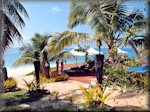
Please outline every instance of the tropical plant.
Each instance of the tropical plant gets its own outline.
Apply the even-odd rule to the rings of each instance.
[[[138,33],[143,33],[143,30],[145,26],[143,26],[147,23],[144,21],[143,23],[141,22],[137,24],[143,24],[139,26],[141,27],[137,26],[134,25],[127,30],[126,30],[125,34],[126,34],[123,42],[122,45],[124,44],[125,45],[129,44],[132,48],[137,56],[137,57],[139,61],[142,56],[141,54],[145,48],[143,47],[145,47],[147,42],[145,41],[148,40],[146,34],[141,35]]]
[[[75,97],[75,95],[73,94],[69,95],[67,95],[66,98],[68,100],[71,102],[73,102]]]
[[[85,102],[87,107],[91,107],[92,105],[90,104],[94,101],[94,97],[93,97],[95,93],[94,94],[95,90],[93,89],[91,88],[93,87],[90,87],[87,89],[82,86],[79,86],[81,91],[83,92]]]
[[[25,45],[22,46],[22,48],[21,46],[19,50],[24,53],[22,55],[22,56],[15,61],[13,65],[13,67],[16,67],[27,64],[33,64],[35,60],[34,53],[35,55],[35,51],[36,52],[40,53],[39,59],[40,58],[41,65],[40,69],[42,69],[39,71],[43,73],[48,77],[46,73],[47,73],[46,69],[47,70],[45,65],[46,65],[45,63],[49,60],[44,58],[48,58],[43,54],[47,53],[43,51],[44,48],[47,44],[47,42],[50,37],[49,35],[40,35],[39,33],[35,33],[35,36],[31,38],[31,42],[29,45],[29,43]]]
[[[69,76],[66,74],[52,75],[52,73],[50,77],[52,78],[48,79],[45,75],[41,74],[40,75],[40,82],[43,83],[51,83],[61,81],[66,81],[67,80]]]
[[[29,18],[28,14],[24,7],[22,5],[18,0],[1,0],[0,3],[0,32],[0,57],[2,57],[3,57],[3,54],[7,47],[12,43],[13,43],[14,38],[15,39],[20,40],[22,39],[22,36],[17,28],[18,27],[20,27],[22,29],[25,25],[25,23],[22,17],[21,18],[21,14],[28,18]],[[0,71],[0,77],[1,77],[0,79],[4,80],[3,79],[3,75]],[[0,66],[0,70],[1,72],[2,71],[1,64]],[[0,59],[1,61],[2,59],[0,58]]]
[[[134,72],[127,71],[126,69],[118,68],[116,65],[113,69],[112,66],[108,66],[110,65],[104,67],[104,74],[108,77],[104,79],[102,85],[105,89],[108,85],[109,87],[111,86],[116,87],[120,87],[123,91],[123,89],[127,89],[131,88],[134,84],[134,82],[132,82],[132,79],[137,75],[139,74],[133,71]]]
[[[41,74],[40,75],[40,82],[45,83],[51,83],[56,82],[56,79],[51,77],[49,80],[45,75]]]
[[[128,59],[128,60],[124,62],[124,65],[131,67],[139,66],[141,64],[136,60],[135,60],[134,56],[132,59]]]
[[[4,87],[7,89],[10,89],[18,87],[17,86],[17,82],[13,77],[9,77],[4,83]]]
[[[39,33],[35,33],[34,37],[31,38],[31,42],[29,45],[29,43],[25,45],[22,46],[22,48],[21,46],[19,50],[24,53],[22,55],[22,56],[14,62],[13,67],[16,67],[27,64],[33,64],[34,60],[35,62],[34,54],[37,50],[38,54],[39,52],[40,54],[43,49],[47,44],[47,42],[50,37],[51,36],[45,35],[40,35]]]
[[[25,80],[24,79],[25,85],[26,87],[29,92],[32,92],[37,90],[38,89],[36,84],[34,80],[30,82],[28,82]]]
[[[53,35],[52,39],[51,37],[48,43],[47,48],[47,49],[49,52],[50,53],[54,55],[58,55],[61,51],[62,49],[68,46],[76,44],[79,44],[79,42],[89,42],[93,41],[93,36],[89,35],[91,34],[85,33],[74,32],[68,31],[65,31],[61,32],[57,32]],[[51,53],[51,51],[55,51],[55,53]]]
[[[130,8],[124,5],[123,4],[124,1],[122,0],[120,1],[116,0],[110,1],[112,0],[100,0],[102,1],[97,0],[91,1],[93,0],[86,1],[78,0],[78,2],[74,1],[71,1],[70,6],[70,11],[68,15],[68,24],[69,28],[73,28],[81,24],[87,25],[91,27],[91,30],[92,28],[99,39],[98,35],[102,35],[99,37],[102,37],[104,41],[108,46],[109,53],[108,51],[108,53],[111,58],[114,58],[112,53],[109,51],[113,48],[112,45],[116,44],[118,48],[122,43],[123,39],[122,40],[121,36],[127,28],[131,27],[134,23],[142,19],[144,19],[143,18],[142,14],[135,12],[135,13],[130,10]]]
[[[150,83],[149,78],[150,78],[148,74],[149,73],[142,75],[141,73],[140,76],[133,79],[134,81],[135,79],[138,83],[139,80],[140,84],[140,88],[141,86],[143,90],[143,92],[148,92],[150,89],[149,85],[150,87]]]
[[[55,100],[58,100],[59,91],[55,91],[53,92],[55,96]]]
[[[22,17],[21,18],[21,14],[26,17],[29,18],[28,14],[26,10],[21,3],[17,0],[1,0],[2,4],[2,8],[1,6],[0,11],[2,13],[2,17],[4,17],[0,19],[2,19],[3,26],[1,27],[5,30],[2,30],[4,35],[3,36],[3,40],[2,38],[3,44],[2,42],[1,46],[3,49],[4,51],[12,42],[13,44],[13,39],[16,39],[21,40],[22,38],[22,37],[18,29],[16,28],[19,27],[22,29],[25,25],[25,23]]]
[[[83,92],[85,103],[87,107],[99,107],[103,108],[104,106],[104,105],[106,98],[109,98],[107,97],[111,94],[110,93],[106,93],[101,89],[100,85],[95,85],[97,86],[91,87],[91,86],[87,89],[82,86],[79,86],[81,91]]]
[[[26,88],[27,88],[28,92],[33,92],[39,90],[44,90],[45,86],[44,86],[42,81],[41,80],[39,84],[38,82],[38,86],[35,80],[33,80],[29,82],[28,82],[25,80],[24,80]]]

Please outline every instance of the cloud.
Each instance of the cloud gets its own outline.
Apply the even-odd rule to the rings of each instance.
[[[48,12],[56,13],[61,11],[61,9],[59,7],[55,6],[50,9],[48,9]]]
[[[52,8],[52,11],[57,12],[61,11],[60,10],[60,8],[56,6]]]

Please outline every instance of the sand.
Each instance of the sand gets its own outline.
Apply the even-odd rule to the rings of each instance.
[[[107,99],[105,103],[111,106],[116,107],[121,110],[132,110],[137,111],[141,109],[144,110],[149,110],[149,105],[148,98],[149,94],[147,93],[142,93],[126,92],[122,93],[116,90],[113,90],[109,88],[107,88],[106,91],[106,93],[108,93],[110,92],[111,94]],[[45,88],[46,89],[50,91],[52,94],[55,91],[59,92],[59,98],[63,98],[62,99],[66,97],[66,95],[74,94],[76,97],[74,103],[77,104],[84,102],[82,93],[80,89],[79,90],[79,85],[81,85],[87,88],[89,87],[89,85],[88,83],[84,83],[73,80],[66,80],[68,81],[64,81],[52,83],[48,83],[44,84]],[[19,77],[15,77],[18,83],[18,87],[22,88],[26,88],[25,87],[23,79],[29,82],[33,80],[33,76],[21,76]],[[93,78],[90,80],[94,81]]]
[[[139,111],[140,109],[144,109],[149,110],[149,104],[148,99],[149,93],[147,93],[141,94],[143,93],[126,92],[122,93],[116,90],[112,90],[109,88],[108,87],[107,92],[110,92],[111,94],[108,99],[107,99],[105,103],[111,106],[116,107],[121,110],[125,110],[123,109],[130,110]],[[54,91],[58,91],[59,93],[59,98],[63,98],[67,96],[65,95],[74,94],[76,97],[74,103],[79,104],[77,103],[81,103],[84,101],[83,98],[81,90],[79,89],[79,85],[81,85],[87,88],[88,86],[89,88],[89,83],[85,83],[73,80],[74,79],[70,80],[70,79],[66,81],[57,82],[53,83],[48,83],[44,84],[45,88],[46,89],[50,91],[52,94]],[[12,69],[8,68],[8,76],[12,76],[16,79],[18,83],[18,87],[23,88],[25,88],[25,82],[22,80],[27,80],[25,81],[29,82],[33,80],[33,76],[24,76],[25,74],[34,70],[35,69],[31,66],[29,67],[24,67],[16,69]],[[76,66],[76,64],[65,64],[64,69],[74,67]],[[93,80],[93,78],[89,79],[88,80],[96,81],[97,80]],[[83,65],[81,64],[83,63],[79,64],[78,65],[79,66]]]
[[[23,76],[33,71],[34,71],[34,66],[33,65],[29,65],[27,66],[23,66],[16,68],[7,67],[8,77],[15,76]],[[74,67],[76,67],[76,64],[64,64],[64,69],[68,69]],[[78,62],[77,67],[81,67],[79,66],[83,65],[83,63],[79,63]],[[59,68],[60,70],[60,67]]]

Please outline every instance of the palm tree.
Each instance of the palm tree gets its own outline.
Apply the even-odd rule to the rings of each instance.
[[[104,41],[108,46],[108,54],[113,60],[113,53],[111,53],[111,49],[113,49],[113,45],[115,47],[117,46],[118,48],[121,44],[123,39],[121,37],[123,34],[126,28],[130,27],[131,25],[140,20],[143,19],[143,15],[139,13],[134,13],[131,11],[130,11],[129,7],[125,6],[122,1],[114,0],[91,0],[87,1],[80,0],[76,1],[71,1],[70,6],[70,10],[67,21],[68,21],[68,26],[69,28],[73,28],[81,24],[90,26],[90,28],[94,30],[96,35],[100,35],[102,36]]]
[[[13,67],[17,67],[23,65],[29,64],[33,64],[35,60],[34,55],[35,51],[36,52],[40,53],[41,69],[42,67],[41,72],[44,73],[45,73],[45,62],[46,64],[45,60],[46,61],[43,57],[44,48],[47,44],[48,40],[51,36],[47,35],[40,35],[39,33],[35,33],[34,37],[31,38],[31,43],[29,43],[25,45],[22,46],[22,48],[21,46],[19,50],[22,52],[23,52],[23,53],[21,57],[17,59],[13,65]]]
[[[13,43],[13,39],[16,39],[21,40],[22,38],[22,37],[18,29],[17,30],[17,26],[21,28],[21,29],[25,26],[25,22],[24,21],[20,15],[21,14],[28,18],[29,18],[28,14],[24,7],[22,5],[18,0],[1,0],[0,3],[0,16],[1,14],[0,19],[1,17],[0,22],[0,26],[1,24],[0,28],[3,28],[1,29],[0,30],[0,35],[1,33],[0,42],[0,48],[1,48],[0,50],[1,54],[0,52],[0,57],[3,57],[4,52],[8,46],[12,43]],[[2,72],[2,68],[0,65],[0,72],[1,78],[0,79],[3,79],[3,75],[1,75],[2,74],[1,70]],[[4,59],[0,59],[0,61],[2,60]]]
[[[25,25],[25,22],[24,21],[20,15],[20,13],[24,15],[25,17],[29,18],[28,14],[24,7],[22,5],[18,0],[2,0],[2,4],[3,4],[1,9],[0,10],[2,12],[3,20],[2,18],[3,24],[3,29],[4,29],[2,42],[4,42],[0,45],[2,45],[4,51],[12,42],[13,44],[13,39],[16,39],[21,40],[22,38],[22,37],[18,29],[16,28],[19,27],[22,29]]]
[[[149,49],[148,45],[149,41],[148,33],[147,35],[146,31],[148,30],[146,25],[148,25],[148,23],[146,23],[150,20],[149,16],[148,18],[145,18],[135,23],[130,27],[129,28],[128,30],[127,28],[125,33],[126,35],[122,44],[125,45],[129,44],[129,46],[130,44],[132,48],[136,54],[139,61],[140,61],[141,58],[144,54],[149,52],[148,48]]]
[[[63,32],[57,32],[53,35],[52,39],[51,37],[50,39],[47,46],[46,47],[49,52],[51,51],[52,51],[56,51],[52,53],[52,52],[50,53],[53,54],[55,57],[55,55],[59,55],[62,50],[63,49],[68,46],[75,45],[75,44],[79,44],[81,42],[89,42],[94,41],[94,36],[91,35],[87,33],[83,33],[75,32],[67,31],[67,30]]]

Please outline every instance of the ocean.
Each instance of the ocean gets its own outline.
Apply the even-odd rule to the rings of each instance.
[[[5,53],[4,58],[5,62],[5,66],[11,68],[13,64],[15,61],[16,60],[23,54],[19,51],[19,48],[8,48]],[[129,48],[123,48],[122,50],[126,51],[127,53],[128,51],[128,55],[131,59],[133,56],[136,60],[137,58],[137,57],[135,53],[132,49],[128,47]],[[77,62],[85,62],[85,56],[77,56]],[[102,46],[101,51],[102,52],[104,53],[104,57],[107,58],[107,48],[103,48]],[[69,59],[67,60],[66,61],[67,64],[75,63],[76,61],[76,59]],[[55,62],[56,64],[55,60],[50,62],[51,67],[55,67],[56,66]],[[62,51],[70,51],[74,48],[66,48]],[[93,57],[91,56],[88,57],[91,59],[93,59]],[[94,49],[98,51],[98,48],[94,48]]]

